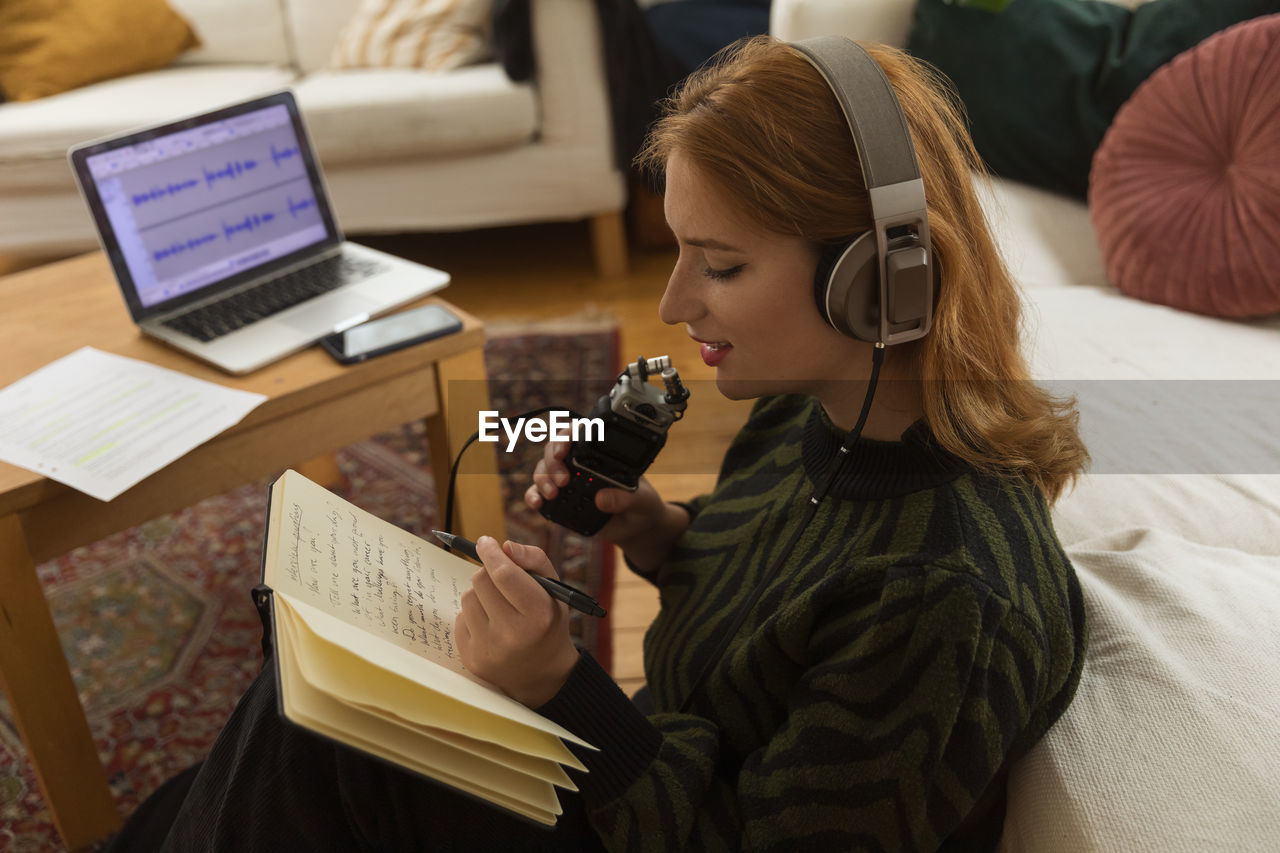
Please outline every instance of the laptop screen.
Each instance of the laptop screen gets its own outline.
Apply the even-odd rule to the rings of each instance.
[[[85,192],[122,284],[132,285],[131,305],[136,315],[172,300],[191,302],[229,281],[242,281],[306,248],[335,240],[335,230],[309,150],[289,110],[292,103],[277,96],[226,110],[90,147],[79,157],[72,155],[82,185],[91,184],[94,192]]]

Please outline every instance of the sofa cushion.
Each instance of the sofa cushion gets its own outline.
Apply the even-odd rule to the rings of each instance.
[[[998,13],[946,0],[919,0],[907,49],[931,63],[952,79],[967,109],[975,146],[994,172],[1084,199],[1091,158],[1117,109],[1155,69],[1209,35],[1236,22],[1274,11],[1275,0],[1155,0],[1131,10],[1097,0],[1017,0]]]
[[[1024,322],[1034,377],[1056,394],[1077,398],[1081,434],[1093,458],[1091,471],[1098,476],[1145,474],[1168,475],[1235,475],[1264,472],[1280,476],[1280,435],[1274,428],[1274,413],[1280,410],[1280,318],[1248,322],[1210,318],[1148,303],[1100,288],[1026,289]]]
[[[1200,545],[1162,529],[1137,528],[1097,537],[1067,549],[1082,584],[1090,640],[1079,688],[1072,704],[1045,737],[1013,766],[1008,783],[1008,801],[1002,850],[1067,850],[1185,851],[1273,849],[1280,834],[1280,791],[1274,782],[1280,763],[1280,597],[1280,558]]]
[[[183,54],[178,61],[184,64],[209,63],[254,63],[288,65],[292,62],[282,8],[278,2],[259,0],[168,0],[171,6],[186,18],[195,30],[201,44]],[[245,26],[250,20],[253,26]]]
[[[38,99],[98,81],[166,66],[198,41],[188,22],[163,0],[8,0],[0,5],[0,89],[8,101],[20,102]]]
[[[1067,287],[1078,285],[1109,286],[1087,206],[1081,201],[1027,184],[1006,179],[975,176],[975,185],[992,234],[1016,282],[1026,288]]]
[[[1176,532],[1187,541],[1211,547],[1230,548],[1249,554],[1280,556],[1280,473],[1263,474],[1220,474],[1216,475],[1086,474],[1053,507],[1054,530],[1062,544],[1068,548],[1096,537],[1136,527],[1157,528]]]
[[[342,30],[328,64],[332,68],[383,67],[418,68],[434,71],[447,71],[493,58],[493,51],[487,35],[493,0],[414,0],[408,3],[388,4],[383,0],[364,0],[355,14]]]
[[[1241,23],[1205,40],[1154,73],[1121,108],[1095,156],[1090,181],[1090,211],[1100,238],[1109,278],[1123,291],[1138,298],[1208,314],[1241,318],[1280,313],[1280,13]]]
[[[408,69],[356,69],[318,72],[308,75],[294,88],[321,160],[326,164],[396,157],[431,156],[507,148],[525,144],[536,135],[538,111],[533,87],[511,82],[497,63],[467,67],[443,75]]]
[[[1084,287],[1024,289],[1024,333],[1034,376],[1039,379],[1064,380],[1204,381],[1227,380],[1256,382],[1260,384],[1280,383],[1280,317],[1243,321],[1206,317],[1132,299],[1114,290]]]
[[[0,129],[0,168],[5,172],[4,186],[66,185],[71,179],[65,152],[73,145],[144,125],[157,124],[247,98],[284,88],[295,78],[291,71],[271,67],[226,65],[177,67],[114,79],[32,102],[5,104]]]

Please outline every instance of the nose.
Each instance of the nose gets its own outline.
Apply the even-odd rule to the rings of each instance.
[[[659,318],[666,324],[673,325],[683,323],[688,324],[697,320],[705,311],[699,293],[696,279],[689,268],[688,261],[682,252],[675,265],[670,276],[659,306]]]

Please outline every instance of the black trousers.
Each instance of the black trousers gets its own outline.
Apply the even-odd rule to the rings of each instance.
[[[138,810],[152,825],[145,833],[126,824],[117,849],[129,849],[127,838],[164,837],[163,851],[203,851],[303,850],[312,851],[529,850],[568,851],[601,849],[576,792],[558,790],[564,811],[554,831],[528,822],[474,799],[315,736],[282,720],[277,712],[277,693],[273,674],[268,665],[243,696],[192,783],[175,816],[144,807]],[[171,818],[165,837],[163,824]]]

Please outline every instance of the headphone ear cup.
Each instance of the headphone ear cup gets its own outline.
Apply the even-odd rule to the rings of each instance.
[[[868,342],[879,342],[879,304],[877,251],[874,232],[867,231],[851,243],[829,247],[822,253],[815,278],[815,295],[820,313],[831,326],[845,336]]]
[[[827,294],[831,273],[841,256],[845,253],[852,243],[852,241],[826,245],[822,247],[814,277],[813,290],[815,305],[820,315],[829,323],[827,307]]]

